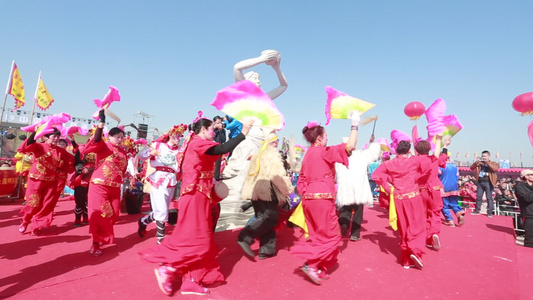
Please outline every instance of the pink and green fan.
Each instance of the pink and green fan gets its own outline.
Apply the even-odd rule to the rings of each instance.
[[[219,110],[241,122],[248,118],[255,120],[254,125],[280,130],[284,127],[285,124],[283,116],[269,96],[253,83],[247,80],[237,82],[232,85],[220,90],[211,104]]]
[[[387,152],[392,153],[391,147],[386,138],[380,138],[375,141],[380,144],[380,147],[383,152]]]
[[[365,101],[348,95],[329,86],[326,86],[325,88],[327,95],[327,101],[325,109],[325,112],[327,120],[325,124],[327,126],[332,118],[337,119],[349,119],[348,113],[351,111],[356,111],[362,114],[375,106],[376,105]]]
[[[460,131],[463,127],[456,115],[452,114],[453,115],[444,116],[443,121],[444,124],[446,128],[442,135],[444,136],[442,137],[448,136],[452,137]]]
[[[294,146],[294,150],[297,155],[305,153],[306,149],[307,150],[305,146],[299,144],[295,144]]]

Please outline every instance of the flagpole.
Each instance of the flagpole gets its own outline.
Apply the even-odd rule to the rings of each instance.
[[[34,102],[32,108],[29,124],[27,125],[32,125],[33,123],[33,117],[37,100],[37,96],[39,85],[39,84],[41,77],[41,72],[40,70],[39,75],[36,88],[35,91],[34,98]]]
[[[13,59],[11,68],[10,73],[7,84],[6,89],[4,102],[2,108],[2,112],[0,118],[0,125],[1,125],[3,121],[3,117],[7,100],[8,95],[12,82],[12,77],[14,69],[15,62]]]

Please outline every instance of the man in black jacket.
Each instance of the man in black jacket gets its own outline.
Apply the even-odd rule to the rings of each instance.
[[[524,246],[533,248],[533,170],[526,169],[521,172],[521,176],[523,179],[523,181],[519,182],[515,185],[515,194],[519,203],[522,218],[524,218],[524,225],[525,233]]]

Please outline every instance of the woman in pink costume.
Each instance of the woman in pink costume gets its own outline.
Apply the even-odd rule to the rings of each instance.
[[[400,244],[401,252],[401,262],[405,269],[409,269],[413,263],[418,268],[423,268],[423,264],[421,259],[425,249],[426,215],[425,207],[418,188],[418,179],[422,176],[427,176],[421,169],[419,161],[413,157],[409,157],[409,151],[411,147],[410,141],[403,140],[398,143],[396,148],[397,156],[393,159],[383,163],[373,172],[372,177],[387,193],[393,195],[398,221],[398,228],[400,232],[401,240]]]
[[[176,228],[169,237],[165,238],[160,245],[141,252],[141,256],[147,261],[161,264],[155,271],[159,286],[163,293],[171,296],[174,291],[173,283],[176,276],[182,276],[181,294],[207,295],[210,291],[203,286],[220,282],[225,280],[219,269],[219,265],[216,259],[217,250],[214,241],[211,213],[211,207],[217,203],[212,194],[215,165],[216,160],[223,154],[232,151],[240,142],[244,140],[253,122],[244,123],[241,133],[234,138],[223,144],[219,144],[213,141],[215,134],[211,119],[200,118],[192,126],[193,133],[184,146],[183,156],[178,157],[178,164],[181,165],[182,176],[181,195],[178,201],[178,217]]]
[[[44,136],[45,143],[39,143],[34,140],[35,132],[30,135],[30,137],[21,144],[18,151],[22,153],[33,153],[34,161],[29,173],[25,200],[25,204],[21,211],[23,215],[22,223],[19,228],[19,233],[24,233],[31,221],[32,225],[32,235],[39,235],[42,227],[49,227],[53,219],[53,212],[58,200],[59,196],[57,192],[58,183],[60,175],[74,171],[74,157],[64,149],[57,146],[60,135],[59,129],[54,128],[54,131]]]
[[[440,237],[439,239],[441,220],[441,211],[443,207],[443,201],[441,195],[441,190],[443,190],[443,186],[438,176],[439,166],[445,168],[447,156],[443,154],[439,158],[442,136],[437,136],[434,155],[428,155],[431,149],[431,145],[428,141],[422,140],[415,144],[415,149],[418,155],[416,158],[418,160],[423,171],[426,175],[418,179],[418,184],[421,196],[424,202],[426,209],[426,246],[437,251],[441,249]]]
[[[302,205],[310,237],[290,248],[290,253],[307,261],[301,269],[313,283],[320,285],[324,279],[328,279],[327,269],[336,263],[339,251],[338,246],[341,238],[335,202],[336,197],[335,182],[335,163],[341,163],[347,167],[349,166],[348,157],[354,149],[357,141],[358,127],[360,117],[358,113],[352,113],[352,120],[351,133],[347,143],[327,147],[327,134],[324,128],[315,122],[309,122],[302,132],[305,138],[311,145],[303,158],[301,170],[297,185],[297,189],[302,196]]]
[[[82,154],[95,153],[96,157],[95,168],[93,172],[88,191],[88,203],[89,231],[92,235],[92,245],[90,249],[90,253],[95,256],[102,256],[101,245],[114,243],[114,232],[113,227],[118,219],[120,211],[121,185],[124,180],[124,176],[127,165],[127,155],[122,146],[122,142],[124,138],[124,131],[117,127],[112,128],[108,133],[109,142],[103,142],[103,129],[105,122],[105,117],[104,110],[100,110],[100,121],[97,127],[94,137],[84,148]]]

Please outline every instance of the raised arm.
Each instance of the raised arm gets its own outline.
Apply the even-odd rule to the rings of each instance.
[[[247,59],[239,62],[234,65],[234,72],[235,82],[245,80],[243,70],[247,69],[262,63],[266,63],[268,61],[275,59],[279,56],[279,52],[275,51],[263,51],[259,57]]]
[[[288,86],[288,83],[283,73],[280,68],[281,57],[279,54],[278,58],[273,60],[274,61],[269,61],[265,64],[269,65],[273,66],[272,67],[275,71],[279,81],[280,85],[267,93],[269,97],[273,100],[275,99],[285,92]]]
[[[346,150],[349,155],[351,155],[351,153],[355,148],[357,143],[358,135],[358,128],[360,119],[360,115],[359,112],[353,111],[349,113],[349,116],[351,120],[351,130],[349,138],[347,143],[346,144]]]

